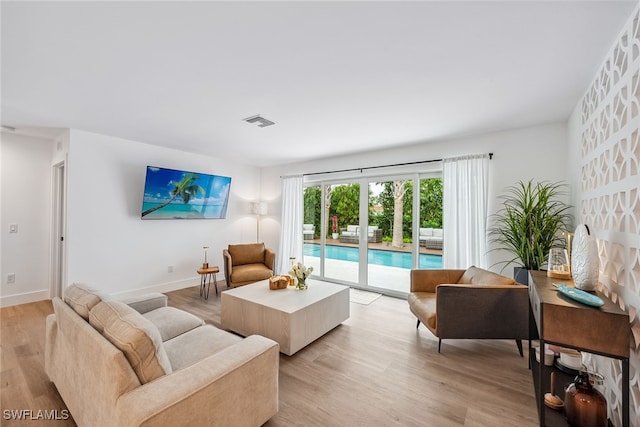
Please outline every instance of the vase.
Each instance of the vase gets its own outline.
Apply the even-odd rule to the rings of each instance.
[[[301,290],[306,290],[308,287],[306,283],[306,279],[307,278],[303,279],[298,278],[296,286],[296,289]]]
[[[565,394],[565,412],[569,425],[573,427],[607,427],[607,405],[606,400],[602,394],[592,386],[587,372],[581,371],[574,381],[567,388]]]
[[[594,291],[598,283],[599,275],[599,259],[597,251],[597,245],[593,235],[586,224],[581,224],[576,228],[571,253],[571,272],[574,282],[576,288],[586,291]]]

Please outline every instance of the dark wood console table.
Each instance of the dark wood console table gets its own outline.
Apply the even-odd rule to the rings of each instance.
[[[547,277],[545,272],[531,270],[529,278],[530,322],[531,339],[539,338],[542,355],[545,344],[553,344],[621,360],[622,368],[622,422],[624,427],[629,427],[629,376],[630,332],[629,315],[601,293],[597,292],[598,296],[604,300],[605,304],[599,308],[588,306],[558,294],[552,283],[565,283],[572,288],[573,282],[569,280],[551,279]],[[562,412],[552,410],[544,405],[544,394],[550,390],[550,374],[554,369],[559,375],[555,392],[564,399],[563,385],[571,381],[572,377],[560,372],[557,368],[538,363],[529,341],[529,355],[540,422],[540,426],[566,426],[567,424]]]

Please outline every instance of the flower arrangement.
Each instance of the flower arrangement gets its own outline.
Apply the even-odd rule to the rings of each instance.
[[[307,288],[306,279],[310,276],[313,271],[313,267],[306,267],[301,263],[293,264],[289,274],[298,280],[297,281],[296,288],[302,290]]]

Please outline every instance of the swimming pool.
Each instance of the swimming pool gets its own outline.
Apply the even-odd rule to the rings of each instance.
[[[368,249],[368,263],[372,264],[409,269],[412,269],[411,253],[407,252],[380,250],[376,249]],[[326,258],[357,262],[359,261],[358,248],[345,246],[331,245],[326,245]],[[419,268],[438,269],[442,269],[442,256],[430,254],[419,254]],[[304,256],[320,257],[320,245],[312,243],[304,243]]]

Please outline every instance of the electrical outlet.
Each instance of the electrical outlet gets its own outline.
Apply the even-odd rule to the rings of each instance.
[[[16,273],[9,273],[8,275],[7,273],[6,283],[9,284],[15,284],[15,279],[16,281],[15,274]]]
[[[16,223],[10,223],[9,226],[9,233],[17,233],[18,231],[18,224]]]
[[[173,271],[174,267],[170,265],[167,269],[168,273],[173,273],[174,269]]]

